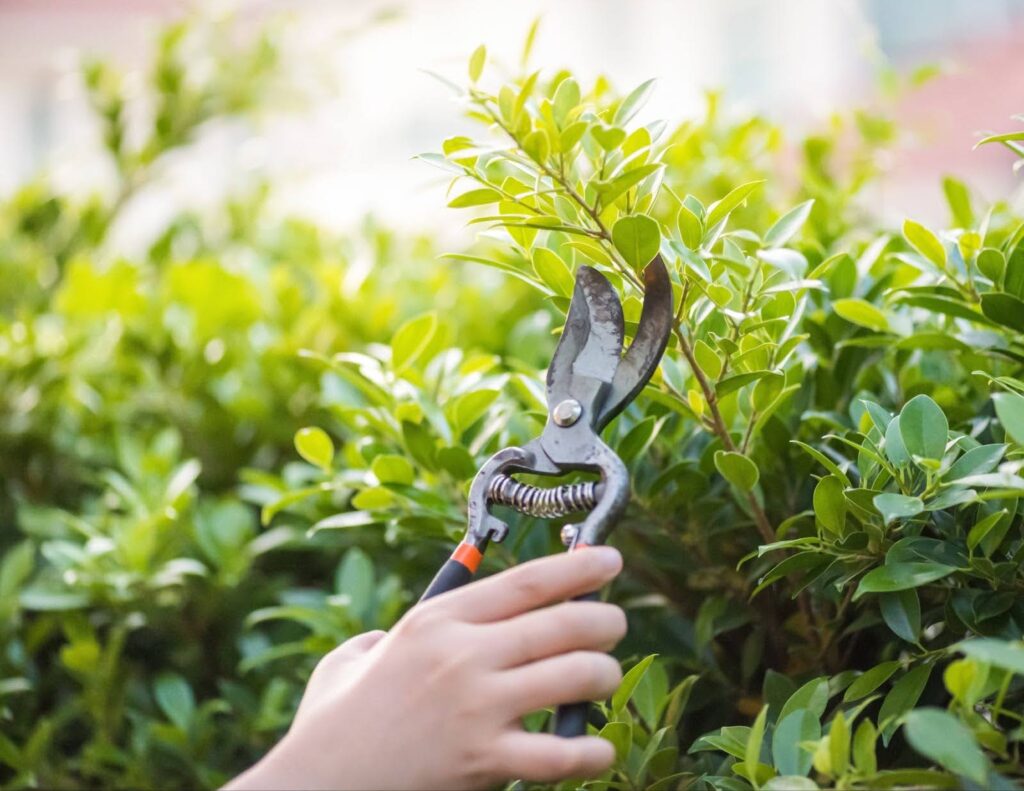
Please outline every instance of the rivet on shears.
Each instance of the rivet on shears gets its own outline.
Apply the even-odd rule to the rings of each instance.
[[[578,525],[572,524],[566,524],[561,528],[560,537],[563,545],[570,548],[574,543],[577,537],[579,530]]]
[[[567,427],[576,423],[582,414],[583,408],[579,401],[570,398],[562,401],[555,406],[552,412],[552,417],[555,424],[561,427]]]

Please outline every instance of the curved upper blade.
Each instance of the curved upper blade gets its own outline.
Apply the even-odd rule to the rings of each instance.
[[[673,322],[673,304],[671,280],[661,256],[657,255],[643,271],[645,290],[642,310],[636,334],[629,348],[616,369],[611,387],[596,424],[599,431],[623,410],[628,403],[642,390],[656,369],[667,345]]]
[[[605,277],[593,268],[585,265],[578,268],[574,290],[562,335],[554,353],[547,374],[547,393],[549,406],[569,397],[579,400],[592,416],[599,405],[592,403],[598,392],[581,380],[573,381],[576,376],[607,383],[612,381],[620,359],[624,332],[624,320],[617,294]]]
[[[586,303],[586,297],[578,275],[563,330],[549,365],[546,376],[549,404],[551,404],[553,395],[558,391],[557,397],[566,397],[574,363],[588,340],[590,333],[590,312]]]
[[[582,288],[589,313],[590,332],[584,347],[575,360],[572,370],[574,374],[592,377],[607,382],[612,381],[622,352],[624,332],[624,319],[621,304],[617,294],[607,279],[594,268],[585,265],[578,267],[577,284]]]

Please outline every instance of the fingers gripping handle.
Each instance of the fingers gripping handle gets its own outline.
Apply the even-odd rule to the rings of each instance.
[[[579,702],[570,704],[565,704],[556,708],[552,732],[556,735],[563,737],[573,737],[585,735],[586,731],[591,704],[587,702]],[[598,591],[574,598],[574,601],[598,601],[600,597]]]
[[[449,559],[445,562],[421,597],[421,602],[447,591],[463,586],[472,580],[482,558],[481,550],[471,544],[464,542],[458,546]]]

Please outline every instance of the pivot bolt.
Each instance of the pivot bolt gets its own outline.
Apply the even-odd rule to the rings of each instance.
[[[577,400],[570,398],[564,400],[556,405],[552,412],[553,421],[560,427],[567,427],[573,425],[582,415],[583,407]]]
[[[578,526],[573,524],[566,524],[561,528],[560,537],[563,545],[567,547],[571,547],[577,538],[578,530]]]

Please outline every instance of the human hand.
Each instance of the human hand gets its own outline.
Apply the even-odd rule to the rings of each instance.
[[[606,654],[626,634],[626,620],[621,608],[608,603],[565,600],[600,588],[621,571],[621,555],[610,547],[596,547],[535,560],[421,603],[409,611],[389,633],[377,632],[356,636],[325,656],[314,670],[290,731],[260,763],[227,785],[229,789],[287,788],[464,789],[485,788],[511,778],[543,782],[598,775],[614,762],[614,749],[608,741],[591,735],[568,739],[524,732],[520,719],[526,714],[549,706],[608,697],[622,680],[618,662]]]

